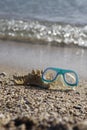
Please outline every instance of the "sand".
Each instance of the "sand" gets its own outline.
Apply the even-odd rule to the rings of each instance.
[[[79,126],[80,125],[85,128],[83,129],[86,130],[87,128],[87,121],[86,123],[87,117],[87,83],[85,80],[84,82],[80,82],[78,87],[74,90],[67,90],[67,88],[64,90],[61,89],[53,90],[42,89],[38,87],[34,86],[7,86],[9,85],[0,86],[0,129],[6,130],[10,129],[19,130],[39,130],[37,129],[43,130],[43,129],[47,130],[51,129],[52,130],[56,129],[67,130],[81,130],[81,126],[79,129]],[[78,129],[74,129],[77,128],[78,128]],[[81,124],[82,122],[82,126]]]
[[[74,90],[67,90],[67,88],[64,90],[61,89],[53,90],[42,89],[38,87],[34,86],[26,86],[19,85],[21,86],[9,85],[3,85],[5,86],[0,85],[0,129],[5,130],[58,130],[56,129],[63,130],[87,130],[87,85],[86,74],[84,79],[83,75],[82,74],[83,79],[80,79],[79,86]],[[31,70],[33,65],[33,67],[40,68],[39,64],[38,67],[35,65],[34,67],[32,61],[31,59],[32,65],[31,67],[31,62],[29,68],[27,67],[29,63],[28,61],[27,63],[27,58],[24,60],[27,65],[23,64],[22,60],[18,61],[22,56],[19,56],[19,59],[16,54],[16,58],[18,59],[15,59],[15,53],[12,54],[13,50],[12,53],[10,50],[11,55],[9,59],[8,57],[8,53],[4,52],[6,53],[0,52],[1,53],[0,57],[2,57],[0,64],[0,72],[5,72],[12,75],[15,73],[21,73],[25,74]],[[17,54],[21,55],[23,50],[20,50],[21,54],[17,52]],[[3,50],[3,46],[2,49],[3,51],[5,49],[8,50],[4,45],[4,49]],[[39,62],[42,64],[42,61]],[[14,60],[10,60],[13,59],[14,57]],[[13,43],[12,46],[14,46]],[[7,58],[6,56],[7,53]],[[37,59],[36,62],[37,64]]]

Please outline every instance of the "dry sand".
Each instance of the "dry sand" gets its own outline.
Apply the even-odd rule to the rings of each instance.
[[[82,81],[78,84],[80,85],[74,90],[67,90],[67,88],[64,90],[52,90],[42,89],[38,87],[32,86],[7,86],[9,85],[0,86],[0,129],[5,130],[87,130],[87,83],[86,81]],[[12,71],[9,72],[12,73]]]

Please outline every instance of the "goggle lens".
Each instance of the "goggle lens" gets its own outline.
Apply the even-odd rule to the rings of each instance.
[[[64,74],[65,78],[65,81],[70,84],[75,84],[76,82],[76,77],[75,73],[71,72],[68,72]]]
[[[47,69],[44,73],[43,75],[43,79],[46,81],[50,82],[54,80],[56,77],[57,76],[57,72],[51,69]]]

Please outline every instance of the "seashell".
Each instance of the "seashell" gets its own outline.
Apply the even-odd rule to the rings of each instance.
[[[1,74],[0,72],[0,76],[3,77],[7,76],[8,75],[4,72],[2,72]]]
[[[20,79],[16,80],[18,79],[14,80],[16,84],[20,85],[24,84],[24,80],[22,79]]]
[[[36,70],[36,73],[39,77],[41,75],[41,71],[40,70]]]
[[[35,74],[35,70],[32,70],[31,74],[32,73],[34,76]]]

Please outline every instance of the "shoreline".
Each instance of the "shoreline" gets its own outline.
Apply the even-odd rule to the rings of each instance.
[[[16,42],[10,41],[0,41],[0,72],[3,71],[9,72],[9,71],[13,72],[17,71],[25,73],[27,73],[33,69],[44,69],[47,67],[51,66],[61,68],[70,69],[75,70],[78,74],[80,78],[85,80],[87,76],[87,74],[85,70],[87,69],[87,53],[86,49],[80,48],[75,48],[70,47],[70,48],[66,46],[67,47],[61,47],[46,45],[23,43]]]

